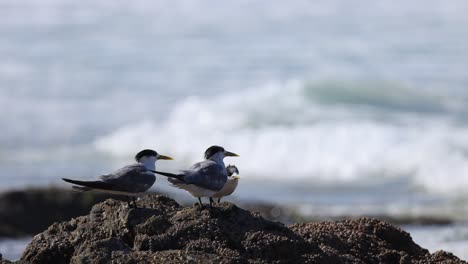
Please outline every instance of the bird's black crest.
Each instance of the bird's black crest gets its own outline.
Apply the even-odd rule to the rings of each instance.
[[[137,161],[144,156],[156,156],[159,154],[155,151],[150,149],[145,149],[141,151],[136,154],[135,159]]]
[[[239,174],[239,171],[237,167],[233,165],[228,165],[226,168],[228,176],[232,176],[235,173]]]
[[[209,147],[205,152],[205,156],[204,154],[205,159],[208,159],[215,154],[221,151],[222,152],[224,152],[224,148],[219,146],[215,146],[217,145]]]

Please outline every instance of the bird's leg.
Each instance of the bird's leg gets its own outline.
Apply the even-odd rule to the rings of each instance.
[[[201,197],[198,197],[198,200],[201,207],[203,207],[203,203],[202,202]]]
[[[130,198],[129,196],[126,196],[127,200],[128,206],[130,209],[132,207],[131,203]]]
[[[211,209],[212,207],[213,200],[211,196],[209,199],[209,205]]]
[[[134,195],[132,198],[134,206],[134,208],[138,208],[136,203],[136,199]]]
[[[218,198],[217,203],[220,203],[221,199],[221,198],[222,197]]]

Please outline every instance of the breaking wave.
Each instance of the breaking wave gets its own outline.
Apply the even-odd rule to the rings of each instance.
[[[242,174],[254,179],[268,179],[273,181],[298,182],[302,184],[333,183],[350,184],[368,182],[385,182],[391,180],[405,179],[416,188],[432,192],[454,194],[468,184],[468,158],[468,127],[457,121],[457,114],[451,104],[427,91],[419,92],[393,84],[373,82],[332,82],[304,83],[293,81],[286,83],[272,83],[260,88],[223,94],[211,97],[189,97],[179,102],[163,121],[145,120],[123,127],[112,133],[97,140],[94,144],[98,150],[117,156],[127,156],[140,148],[154,146],[160,150],[175,156],[180,163],[187,164],[200,160],[204,150],[208,145],[218,144],[241,155],[240,159],[229,159],[226,163],[234,163],[240,167]]]

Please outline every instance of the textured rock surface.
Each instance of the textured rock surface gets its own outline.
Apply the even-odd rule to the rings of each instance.
[[[276,222],[267,221],[257,214],[241,209],[231,203],[223,203],[211,209],[196,207],[182,207],[173,200],[163,196],[151,195],[139,200],[138,205],[143,209],[129,209],[126,203],[110,199],[94,206],[89,215],[76,218],[68,222],[56,223],[34,238],[23,254],[21,261],[33,263],[131,263],[317,263],[464,263],[452,254],[440,251],[433,254],[415,244],[409,234],[389,224],[374,219],[364,218],[354,221],[328,222],[301,224],[295,224],[288,227]]]

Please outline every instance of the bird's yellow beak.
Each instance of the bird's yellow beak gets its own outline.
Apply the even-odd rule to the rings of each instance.
[[[158,155],[157,158],[159,160],[173,160],[173,158],[168,156],[162,155]]]
[[[227,156],[239,157],[239,155],[228,151],[224,151],[224,155]]]
[[[238,175],[234,175],[232,176],[231,177],[231,178],[235,179],[239,179],[242,178]]]

